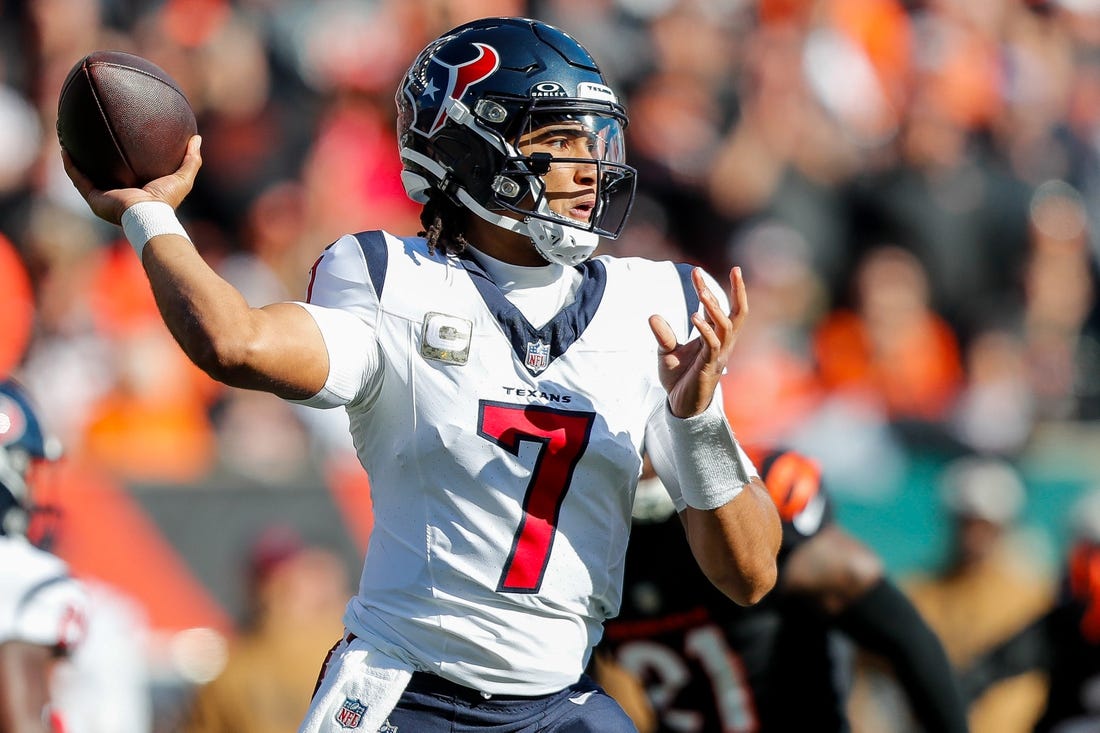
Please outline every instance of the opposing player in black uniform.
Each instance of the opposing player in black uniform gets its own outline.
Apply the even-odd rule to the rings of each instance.
[[[1085,497],[1073,510],[1073,538],[1064,570],[1059,599],[1051,609],[1019,632],[977,659],[959,675],[966,701],[975,700],[997,681],[1035,670],[1048,674],[1048,696],[1044,710],[1033,730],[1037,733],[1091,733],[1100,730],[1100,577],[1100,489]]]
[[[929,732],[954,733],[967,730],[965,710],[942,645],[899,589],[886,577],[879,557],[835,524],[817,464],[795,452],[774,452],[757,463],[783,520],[783,547],[779,556],[779,579],[775,590],[754,608],[738,607],[714,592],[701,576],[684,568],[687,550],[681,525],[662,501],[638,502],[627,561],[622,613],[607,624],[600,659],[605,686],[631,712],[640,728],[666,733],[752,733],[757,731],[837,733],[851,730],[846,710],[852,646],[844,638],[886,659],[908,696],[914,718]],[[650,709],[639,708],[609,670],[639,681]]]

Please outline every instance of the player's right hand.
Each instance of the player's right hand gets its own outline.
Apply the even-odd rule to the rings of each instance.
[[[78,170],[67,152],[62,148],[62,155],[65,171],[91,209],[98,217],[115,224],[120,224],[123,212],[132,205],[145,201],[159,201],[167,203],[175,209],[191,191],[196,176],[202,164],[200,152],[201,138],[196,134],[189,141],[184,158],[179,168],[174,173],[151,181],[142,188],[127,188],[104,191],[96,188],[92,182]]]

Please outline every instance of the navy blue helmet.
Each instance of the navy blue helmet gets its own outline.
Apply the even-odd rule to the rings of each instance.
[[[30,493],[27,477],[33,462],[42,460],[51,461],[60,457],[60,444],[57,439],[46,433],[28,396],[22,387],[14,380],[8,379],[0,382],[0,534],[22,534],[26,531],[27,515],[30,509]]]
[[[423,49],[407,72],[397,92],[398,132],[404,189],[413,200],[425,204],[433,191],[497,226],[529,236],[539,253],[550,261],[573,266],[589,257],[601,236],[616,238],[625,224],[634,196],[636,171],[625,163],[623,131],[627,123],[626,112],[589,53],[571,36],[548,24],[525,18],[492,18],[469,22],[446,33]],[[542,178],[554,165],[596,165],[596,202],[586,222],[557,215],[549,209]],[[590,158],[561,158],[538,154],[528,157],[520,154],[518,142],[523,135],[557,122],[582,128],[590,144]]]

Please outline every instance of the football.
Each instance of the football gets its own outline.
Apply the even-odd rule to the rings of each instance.
[[[182,161],[189,138],[197,132],[196,117],[190,104],[180,87],[165,71],[147,59],[121,51],[99,50],[86,56],[74,65],[63,84],[58,103],[57,132],[60,143],[78,169],[100,189],[140,187],[152,180],[174,172]]]

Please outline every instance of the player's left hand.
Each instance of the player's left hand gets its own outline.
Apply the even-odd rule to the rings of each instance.
[[[684,344],[678,343],[671,327],[663,317],[654,314],[648,320],[658,344],[660,379],[667,392],[671,412],[677,417],[685,418],[700,414],[710,405],[717,385],[724,372],[738,334],[748,314],[747,296],[740,268],[735,266],[730,272],[730,313],[726,313],[720,301],[707,285],[701,269],[697,267],[692,272],[692,280],[703,307],[702,312],[693,313],[692,321],[699,335]]]

